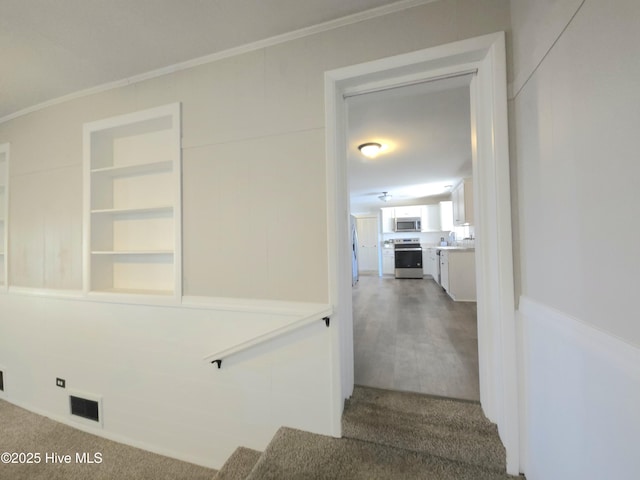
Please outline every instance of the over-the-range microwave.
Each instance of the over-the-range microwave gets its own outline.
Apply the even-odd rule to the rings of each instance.
[[[395,232],[421,232],[421,219],[417,217],[406,217],[404,218],[395,218]]]

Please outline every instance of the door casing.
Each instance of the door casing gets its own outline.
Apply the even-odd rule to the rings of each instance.
[[[505,37],[503,31],[470,39],[325,72],[325,120],[326,132],[329,283],[330,300],[335,312],[331,340],[333,385],[332,398],[334,435],[341,436],[341,417],[344,400],[352,394],[354,383],[353,360],[353,324],[351,291],[349,206],[346,158],[346,109],[344,95],[373,90],[477,71],[470,84],[472,151],[476,244],[476,278],[478,302],[478,348],[481,404],[486,416],[496,424],[507,453],[507,472],[518,475],[520,468],[520,436],[513,265],[508,137]]]

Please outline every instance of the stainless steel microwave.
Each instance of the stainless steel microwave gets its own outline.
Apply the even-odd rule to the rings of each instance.
[[[421,232],[421,219],[417,217],[407,217],[405,218],[395,218],[395,232]]]

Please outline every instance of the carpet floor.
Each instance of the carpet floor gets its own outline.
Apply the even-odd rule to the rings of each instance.
[[[503,480],[519,478],[506,475],[505,451],[499,439],[496,427],[484,417],[480,405],[475,402],[451,400],[427,395],[398,392],[358,386],[345,406],[343,417],[343,438],[335,438],[284,427],[278,431],[262,455],[237,451],[219,472],[217,479],[250,480],[418,480]]]
[[[499,438],[496,426],[485,417],[479,404],[475,402],[452,400],[420,394],[392,391],[366,387],[356,387],[353,395],[346,405],[342,420],[344,437],[362,440],[433,455],[502,472],[506,471],[506,452]]]
[[[413,479],[452,480],[505,480],[513,477],[501,473],[431,455],[348,438],[338,439],[282,427],[276,434],[262,456],[245,480],[331,480],[340,479],[363,480],[409,480]]]
[[[0,480],[183,480],[211,480],[217,471],[173,459],[128,446],[89,434],[18,407],[0,399],[0,452],[37,453],[41,456],[39,463],[0,463]],[[47,462],[46,455],[55,453],[60,457],[66,455],[71,455],[71,464]],[[75,453],[88,453],[87,457],[97,463],[77,463]]]
[[[258,461],[262,453],[258,451],[244,447],[238,447],[225,463],[213,480],[245,480]]]
[[[505,452],[498,436],[496,427],[485,418],[478,403],[466,401],[458,401],[425,395],[390,391],[366,387],[356,387],[352,396],[346,403],[343,418],[343,438],[335,438],[284,427],[279,429],[263,453],[241,447],[229,458],[219,472],[165,457],[107,440],[72,428],[0,400],[0,452],[39,452],[42,460],[37,464],[0,464],[0,480],[181,480],[418,480],[503,480],[519,478],[505,474]],[[83,464],[75,461],[76,452],[87,452],[92,459],[95,452],[100,454],[101,463]],[[73,456],[71,464],[53,464],[44,460],[47,453]]]

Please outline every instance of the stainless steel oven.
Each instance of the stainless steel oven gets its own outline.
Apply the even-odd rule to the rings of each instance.
[[[419,239],[396,239],[394,242],[395,264],[395,278],[423,278],[423,272],[422,249],[420,245]]]

